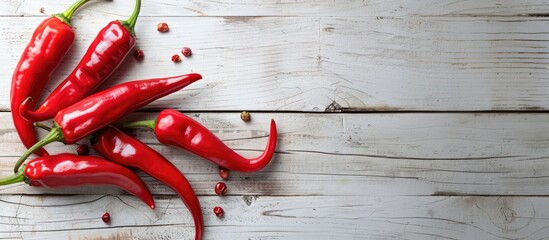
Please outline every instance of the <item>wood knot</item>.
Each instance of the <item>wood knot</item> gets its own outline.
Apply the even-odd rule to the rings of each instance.
[[[342,108],[340,104],[339,104],[335,101],[332,102],[332,103],[325,108],[325,112],[342,112]]]
[[[243,197],[243,201],[245,202],[247,206],[251,206],[252,202],[253,203],[256,199],[257,201],[258,195],[244,195]]]

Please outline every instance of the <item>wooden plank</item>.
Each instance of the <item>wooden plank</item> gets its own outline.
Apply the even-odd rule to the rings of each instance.
[[[252,18],[239,19],[225,18],[176,18],[171,20],[172,30],[166,34],[161,34],[156,31],[156,19],[146,18],[140,19],[136,30],[139,38],[137,46],[145,51],[145,60],[139,63],[130,55],[102,88],[126,81],[181,74],[193,71],[201,73],[205,79],[188,87],[188,91],[178,92],[148,107],[151,109],[165,107],[192,109],[230,110],[255,109],[266,110],[311,108],[311,98],[318,94],[330,95],[329,90],[319,86],[316,79],[320,74],[316,57],[318,53],[319,19],[273,18]],[[4,33],[0,38],[0,49],[4,54],[0,58],[0,76],[4,79],[10,79],[22,51],[35,27],[43,18],[24,18],[28,20],[20,23],[21,18],[0,18],[0,28]],[[74,68],[96,34],[113,16],[94,20],[89,19],[74,22],[78,36],[74,46],[61,66],[55,73],[46,89],[46,94],[52,91]],[[0,112],[9,110],[9,97],[10,81],[0,81]],[[178,64],[171,63],[171,56],[180,52],[183,46],[191,46],[194,55]],[[314,104],[322,108],[330,103],[326,99]],[[19,24],[19,28],[13,28],[13,24]]]
[[[500,17],[484,18],[449,17],[393,18],[310,18],[274,17],[225,18],[170,18],[173,27],[169,34],[161,34],[155,31],[156,18],[141,18],[138,24],[138,47],[145,51],[145,61],[140,63],[130,57],[101,89],[129,80],[172,75],[193,71],[203,73],[204,79],[183,91],[167,97],[147,108],[159,109],[167,106],[183,110],[204,111],[236,111],[240,110],[329,112],[340,111],[468,111],[500,110],[536,111],[549,109],[546,79],[548,72],[546,56],[549,45],[546,18]],[[0,18],[0,28],[4,33],[0,38],[0,49],[4,54],[0,58],[0,77],[9,80],[17,60],[33,29],[43,18],[28,18],[22,23],[19,18]],[[113,16],[96,19],[76,20],[78,40],[47,88],[46,94],[53,89],[74,67],[97,31]],[[0,81],[0,111],[9,111],[9,97],[10,81]],[[170,60],[171,55],[178,53],[183,46],[191,46],[195,55],[179,64],[173,64]]]
[[[547,19],[521,18],[397,18],[386,19],[342,18],[340,19],[321,19],[321,64],[323,70],[330,80],[340,79],[334,85],[334,102],[326,110],[341,111],[373,111],[426,110],[438,111],[443,110],[465,111],[472,110],[547,110],[547,91],[548,61],[549,33],[547,29]]]
[[[0,17],[9,16],[20,16],[21,14],[16,14],[18,7],[22,4],[22,0],[4,0],[0,6]]]
[[[227,197],[200,197],[206,225],[204,239],[413,239],[542,239],[549,234],[548,212],[539,210],[549,207],[547,197],[390,197],[386,196],[338,197],[305,196],[285,197],[247,196]],[[0,232],[4,239],[187,239],[194,235],[193,223],[183,204],[175,197],[156,199],[158,207],[154,212],[131,197],[94,195],[86,196],[16,196],[0,195],[2,214],[0,218]],[[210,212],[214,206],[222,206],[227,214],[220,220]],[[103,223],[99,217],[106,211],[110,212],[112,219],[110,224]]]
[[[364,1],[348,0],[313,0],[291,1],[265,0],[260,1],[250,0],[197,1],[196,1],[166,0],[162,1],[143,1],[141,15],[146,16],[164,17],[171,16],[342,16],[346,17],[355,16],[398,16],[421,15],[433,16],[456,15],[504,16],[527,15],[540,16],[549,10],[546,2],[541,0],[520,1],[506,0],[471,1],[439,0],[394,0],[380,1],[368,0]],[[32,16],[52,14],[66,9],[73,1],[10,0],[20,4],[16,13]],[[88,4],[79,14],[84,16],[88,13],[101,13],[126,16],[131,12],[132,1],[96,1]]]
[[[265,146],[269,120],[273,117],[277,122],[280,138],[275,159],[262,172],[247,174],[233,172],[229,186],[229,195],[254,194],[276,196],[356,196],[391,195],[549,195],[549,191],[546,187],[549,183],[547,163],[549,143],[549,116],[544,114],[340,114],[252,113],[253,122],[245,123],[239,119],[239,113],[196,113],[190,115],[212,130],[231,147],[241,154],[250,157],[258,156]],[[216,166],[184,151],[158,144],[150,130],[139,130],[132,133],[159,151],[184,172],[199,195],[213,195],[213,186],[220,180]],[[0,146],[0,176],[11,174],[13,164],[24,150],[9,121],[9,113],[1,113]],[[0,187],[0,193],[12,194],[120,194],[116,189],[78,189],[61,191],[30,188],[22,185]],[[149,177],[144,178],[155,195],[174,194],[171,190]],[[75,147],[55,144],[47,148],[52,152],[74,152]],[[153,113],[140,113],[129,117],[133,120],[155,118]]]

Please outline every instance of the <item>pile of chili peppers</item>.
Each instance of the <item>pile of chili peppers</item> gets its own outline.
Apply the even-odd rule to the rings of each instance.
[[[136,196],[154,210],[155,206],[151,193],[144,182],[130,168],[139,169],[172,188],[180,197],[191,213],[195,226],[195,239],[202,239],[204,227],[201,205],[191,185],[177,167],[159,153],[137,139],[127,134],[114,125],[120,118],[160,98],[175,92],[202,78],[200,74],[195,73],[126,82],[100,92],[92,92],[109,77],[123,61],[137,43],[134,29],[141,7],[141,0],[136,0],[133,12],[127,20],[116,20],[109,23],[98,33],[79,63],[64,81],[37,107],[37,102],[46,84],[74,41],[75,34],[70,23],[73,14],[89,0],[78,0],[64,12],[45,19],[35,30],[14,71],[10,95],[13,122],[21,141],[27,148],[14,166],[15,175],[0,179],[0,185],[23,182],[35,187],[62,188],[90,185],[108,185],[120,188]],[[265,167],[272,159],[277,144],[277,131],[275,121],[271,120],[270,133],[265,151],[257,158],[248,159],[232,150],[202,124],[175,110],[167,109],[160,112],[156,119],[118,124],[123,128],[145,127],[153,130],[159,142],[187,150],[218,165],[223,169],[245,172],[255,172]],[[75,144],[82,140],[89,140],[94,150],[102,156],[86,156],[79,151],[79,155],[66,153],[50,155],[43,147],[52,142],[58,141],[67,144]],[[41,140],[37,140],[36,127],[45,129],[50,132]],[[53,118],[53,126],[47,126],[38,122]],[[26,159],[34,153],[39,156],[25,163]]]

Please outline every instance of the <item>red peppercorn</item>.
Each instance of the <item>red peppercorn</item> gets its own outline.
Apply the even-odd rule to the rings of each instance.
[[[144,58],[144,53],[141,49],[137,49],[134,53],[135,58],[139,61],[142,61]]]
[[[174,62],[180,62],[181,61],[181,57],[177,54],[176,54],[174,55],[173,55],[171,59],[173,63]]]
[[[89,155],[89,150],[88,146],[84,144],[80,144],[80,146],[79,144],[76,150],[78,155],[82,156],[86,156]]]
[[[167,23],[161,23],[157,24],[157,31],[160,32],[167,32],[169,31],[169,27]]]
[[[108,223],[110,222],[110,214],[107,212],[105,212],[102,217],[103,222]]]
[[[227,193],[227,188],[226,184],[222,182],[218,182],[215,186],[214,190],[217,195],[221,196],[225,195],[226,191]]]
[[[224,211],[221,207],[217,206],[215,207],[214,207],[213,211],[216,216],[221,218],[222,216],[223,218]]]
[[[190,57],[192,54],[192,52],[190,48],[186,47],[185,46],[181,52],[183,55],[183,56],[188,57]]]
[[[223,180],[227,180],[229,178],[230,172],[228,169],[221,167],[219,167],[219,175]]]

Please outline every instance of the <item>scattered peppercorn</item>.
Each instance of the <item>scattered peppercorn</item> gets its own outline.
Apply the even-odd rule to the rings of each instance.
[[[227,188],[226,184],[222,182],[218,182],[215,186],[214,190],[217,195],[221,196],[225,195],[226,191],[227,193]]]
[[[134,53],[135,58],[139,61],[142,61],[144,58],[144,53],[141,49],[137,49]]]
[[[161,23],[157,24],[157,31],[160,32],[167,32],[169,31],[169,27],[167,23]]]
[[[109,223],[110,221],[110,214],[107,212],[105,212],[102,217],[102,221],[106,223]]]
[[[251,116],[249,112],[245,111],[244,110],[241,114],[241,119],[246,122],[247,122],[251,120]]]
[[[174,62],[180,62],[181,61],[181,57],[177,54],[176,54],[174,55],[173,55],[171,59],[173,63]]]
[[[186,47],[185,46],[181,52],[183,55],[183,56],[188,57],[190,57],[192,54],[192,52],[190,48]]]
[[[88,146],[84,144],[80,144],[80,146],[79,144],[76,150],[78,155],[82,156],[86,156],[89,155],[89,150]]]
[[[223,180],[227,180],[230,174],[230,171],[228,169],[221,167],[219,167],[219,175]]]
[[[214,207],[213,211],[216,216],[220,218],[223,217],[224,211],[221,207],[217,206],[215,207]]]

